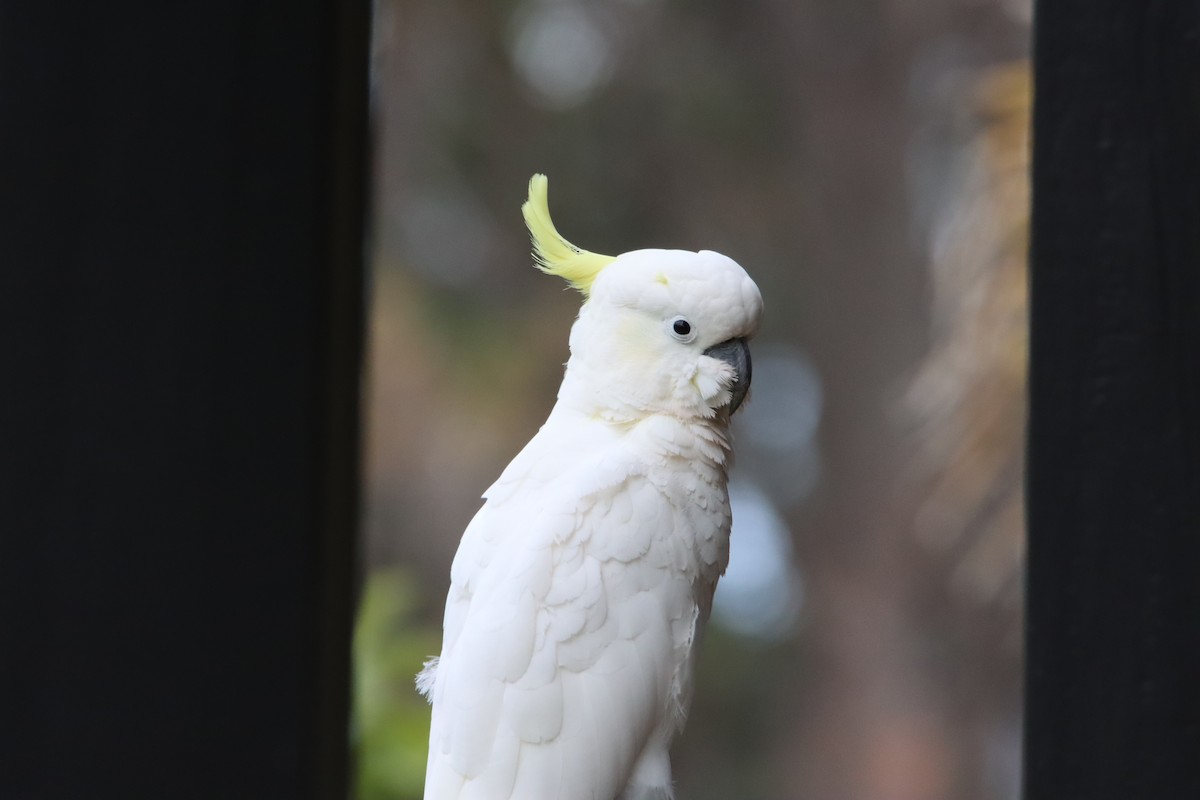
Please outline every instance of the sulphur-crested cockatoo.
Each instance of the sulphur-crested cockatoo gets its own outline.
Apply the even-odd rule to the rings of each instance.
[[[546,177],[536,175],[523,209],[540,269],[565,279],[586,298],[570,333],[570,356],[556,404],[545,424],[484,494],[485,503],[466,529],[452,566],[441,655],[428,663],[417,683],[433,704],[425,800],[637,800],[672,797],[668,747],[687,715],[698,642],[717,583],[727,564],[731,516],[726,485],[731,453],[729,419],[747,393],[751,375],[747,342],[759,324],[762,302],[758,287],[735,261],[712,251],[638,250],[611,258],[577,248],[559,235],[548,214]]]

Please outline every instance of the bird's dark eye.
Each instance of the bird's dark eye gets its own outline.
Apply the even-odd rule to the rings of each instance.
[[[680,336],[687,336],[691,331],[691,325],[686,319],[676,319],[673,324],[673,331]]]

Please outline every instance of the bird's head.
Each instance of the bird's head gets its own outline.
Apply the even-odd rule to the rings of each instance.
[[[712,251],[639,250],[612,257],[584,251],[560,237],[548,213],[546,177],[535,174],[523,211],[533,239],[535,260],[542,270],[562,277],[586,296],[570,337],[571,357],[562,397],[591,411],[617,419],[636,419],[648,414],[666,413],[685,418],[710,418],[735,412],[751,386],[751,360],[747,342],[757,331],[763,303],[757,286],[734,260]]]

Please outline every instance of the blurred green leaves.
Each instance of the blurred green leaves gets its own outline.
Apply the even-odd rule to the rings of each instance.
[[[439,650],[439,632],[418,622],[419,593],[416,579],[404,569],[373,570],[366,583],[355,634],[354,651],[354,722],[353,739],[357,753],[357,795],[360,800],[420,800],[426,762],[430,707],[415,690],[414,679],[424,660]]]

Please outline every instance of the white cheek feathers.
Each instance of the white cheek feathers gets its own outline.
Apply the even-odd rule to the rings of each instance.
[[[728,404],[732,397],[730,388],[736,378],[734,370],[730,365],[723,361],[707,356],[701,356],[698,362],[698,367],[695,374],[692,378],[692,383],[700,394],[705,405],[714,410]]]

